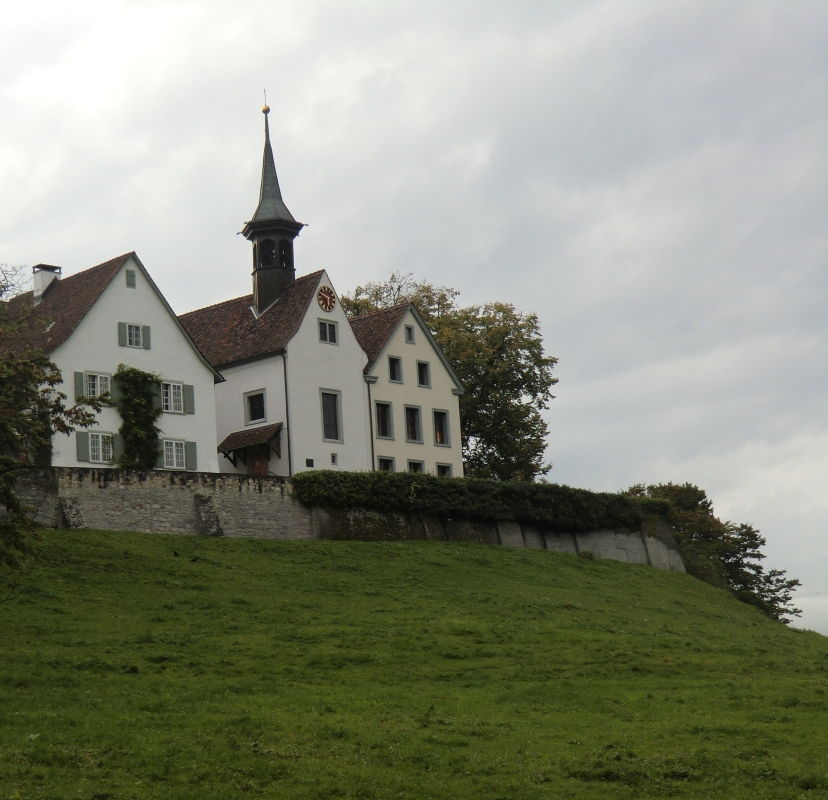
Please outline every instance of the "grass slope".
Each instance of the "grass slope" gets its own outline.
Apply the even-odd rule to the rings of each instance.
[[[817,634],[792,630],[687,575],[545,552],[458,544],[285,542],[91,532],[48,532],[42,561],[28,577],[41,591],[0,607],[0,798],[232,798],[258,795],[283,798],[634,798],[645,797],[784,798],[828,796],[826,697],[828,641]]]

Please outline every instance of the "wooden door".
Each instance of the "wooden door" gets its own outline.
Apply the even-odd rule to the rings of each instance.
[[[252,475],[267,475],[269,463],[269,445],[262,445],[248,448],[247,452],[248,468],[248,473]]]

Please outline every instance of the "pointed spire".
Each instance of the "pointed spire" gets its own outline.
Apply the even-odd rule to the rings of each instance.
[[[280,189],[270,140],[268,118],[270,109],[266,104],[262,109],[265,119],[265,140],[259,203],[251,221],[252,222],[264,222],[282,220],[296,223],[295,219],[283,202]]]

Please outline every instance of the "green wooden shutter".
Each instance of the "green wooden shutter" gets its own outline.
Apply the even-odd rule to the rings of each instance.
[[[185,414],[195,414],[194,391],[194,386],[185,384],[183,386],[183,409]]]
[[[187,470],[193,471],[197,470],[197,443],[188,441],[185,444],[185,465]]]
[[[81,462],[90,462],[89,432],[75,431],[77,460]]]
[[[153,408],[158,409],[162,409],[162,399],[161,384],[159,383],[153,385],[152,389],[153,397]]]
[[[118,322],[118,340],[119,346],[127,347],[127,323],[122,322]]]
[[[151,349],[151,331],[150,326],[142,326],[142,347],[147,350]]]
[[[158,444],[160,448],[158,454],[156,465],[157,468],[165,468],[164,452],[164,448],[163,441],[159,440]]]
[[[74,375],[75,397],[85,396],[86,390],[83,372],[75,372]]]
[[[110,383],[110,395],[111,399],[116,400],[120,399],[122,396],[122,392],[120,386],[120,381],[116,376],[112,376]]]
[[[113,438],[113,463],[117,463],[123,454],[124,452],[124,442],[123,437],[119,434],[115,434]]]

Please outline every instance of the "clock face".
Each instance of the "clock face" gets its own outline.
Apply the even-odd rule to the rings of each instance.
[[[331,287],[323,286],[318,291],[317,299],[320,307],[327,312],[331,312],[334,308],[336,304],[336,297]]]

